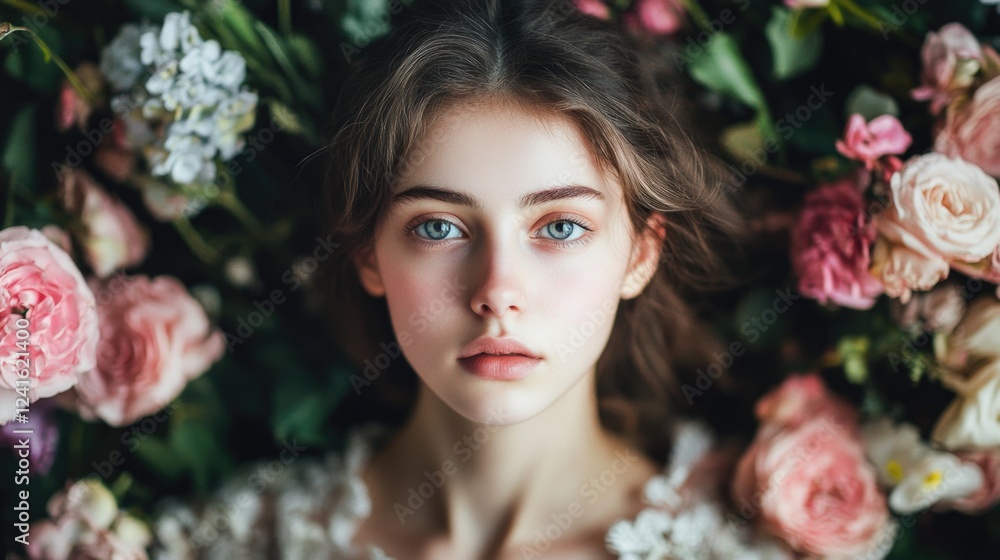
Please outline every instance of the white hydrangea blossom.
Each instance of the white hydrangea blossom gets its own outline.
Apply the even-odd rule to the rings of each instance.
[[[177,184],[209,183],[217,177],[216,156],[225,161],[231,159],[242,150],[245,144],[242,134],[253,126],[259,95],[245,88],[246,62],[239,53],[222,49],[217,41],[203,39],[191,20],[189,11],[168,14],[161,27],[126,25],[102,55],[102,70],[117,90],[131,88],[145,72],[144,95],[136,99],[135,93],[118,95],[112,101],[112,107],[125,113],[126,123],[137,118],[131,109],[137,108],[143,122],[161,120],[167,124],[162,140],[147,134],[130,134],[150,129],[133,123],[128,128],[130,141],[144,150],[154,176],[168,176]]]
[[[125,24],[114,39],[107,46],[102,52],[99,66],[102,73],[115,91],[124,91],[134,86],[142,75],[144,70],[144,66],[140,59],[140,37],[149,31],[156,30],[155,26],[144,23],[142,24]]]

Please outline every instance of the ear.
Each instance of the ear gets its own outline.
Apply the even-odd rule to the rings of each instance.
[[[375,254],[374,249],[370,247],[360,251],[352,260],[358,272],[360,282],[365,291],[373,297],[381,297],[385,295],[385,289]]]
[[[666,232],[666,218],[662,214],[654,213],[647,220],[645,229],[641,234],[638,242],[633,247],[631,261],[621,288],[621,298],[627,300],[638,296],[646,287],[658,268]]]

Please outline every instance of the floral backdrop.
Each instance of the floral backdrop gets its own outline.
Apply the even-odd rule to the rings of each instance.
[[[340,82],[370,40],[390,30],[400,0],[0,0],[0,461],[3,546],[21,558],[146,558],[153,507],[166,496],[204,496],[240,466],[290,448],[316,454],[343,445],[343,430],[330,429],[336,410],[365,382],[324,336],[322,265],[338,244],[321,237],[308,186],[322,183],[321,151]],[[751,223],[747,245],[753,272],[739,287],[718,295],[713,322],[730,349],[683,389],[691,404],[745,445],[729,488],[732,525],[751,525],[780,539],[804,558],[979,558],[1000,548],[1000,59],[1000,8],[995,0],[613,0],[576,0],[574,9],[613,23],[651,47],[694,107],[706,145],[726,161]],[[739,381],[724,415],[710,403],[724,370]],[[644,557],[646,544],[622,540],[608,545]]]

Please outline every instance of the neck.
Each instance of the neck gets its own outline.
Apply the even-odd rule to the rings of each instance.
[[[421,383],[415,408],[405,424],[387,445],[382,457],[396,476],[387,486],[386,502],[393,505],[398,522],[424,534],[442,535],[450,546],[481,556],[489,549],[497,550],[532,545],[557,518],[572,519],[576,530],[584,529],[588,523],[622,510],[622,480],[645,480],[651,473],[651,465],[642,455],[603,429],[599,419],[593,371],[541,413],[519,423],[506,425],[474,423],[454,411]]]

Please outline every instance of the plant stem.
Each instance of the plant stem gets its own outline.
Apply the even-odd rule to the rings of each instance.
[[[252,213],[246,208],[233,191],[229,189],[224,189],[216,199],[218,205],[226,209],[242,224],[250,231],[254,238],[266,245],[272,242],[267,236],[265,229]]]
[[[19,31],[28,33],[36,43],[42,51],[46,62],[52,59],[65,75],[67,79],[77,92],[90,103],[94,103],[94,96],[84,85],[64,61],[56,53],[52,51],[42,39],[29,28],[17,26],[10,26],[6,33],[0,37],[0,40],[5,37],[14,32]]]
[[[279,29],[282,34],[287,37],[291,34],[291,7],[290,0],[278,0],[278,17]]]
[[[25,0],[0,0],[1,2],[21,11],[32,14],[39,13],[43,13],[43,9],[39,6],[31,3]]]
[[[194,228],[187,217],[182,216],[172,221],[178,232],[191,249],[194,254],[204,263],[210,266],[214,266],[219,259],[219,253],[209,246],[201,236]]]
[[[687,11],[698,26],[705,30],[711,31],[711,24],[709,19],[697,0],[683,0],[683,3]]]

